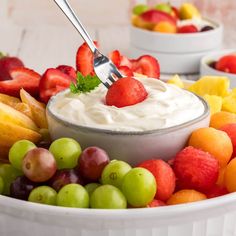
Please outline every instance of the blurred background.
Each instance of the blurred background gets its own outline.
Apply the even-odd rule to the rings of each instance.
[[[18,55],[25,61],[28,66],[36,69],[42,72],[46,67],[53,66],[60,64],[69,64],[74,65],[74,59],[76,50],[82,41],[79,35],[56,6],[53,0],[0,0],[0,51],[8,52],[13,55]],[[98,0],[68,0],[75,9],[84,24],[93,38],[99,41],[103,52],[106,53],[114,49],[118,49],[122,52],[128,55],[129,47],[129,30],[130,10],[135,3],[143,3],[156,4],[164,1],[146,0]],[[235,48],[236,44],[236,33],[235,29],[236,23],[236,0],[192,0],[201,10],[204,16],[209,16],[225,24],[225,48]],[[186,1],[176,0],[172,0],[171,3],[178,5]]]

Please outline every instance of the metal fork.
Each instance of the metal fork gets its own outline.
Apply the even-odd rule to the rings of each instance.
[[[93,62],[94,66],[94,70],[96,74],[103,84],[108,88],[119,78],[123,77],[114,64],[105,56],[97,49],[91,38],[85,29],[73,10],[67,1],[68,0],[54,0],[59,7],[66,16],[74,26],[84,40],[88,45],[94,55],[94,60]]]

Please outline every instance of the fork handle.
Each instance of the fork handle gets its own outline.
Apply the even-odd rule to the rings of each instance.
[[[97,52],[98,50],[93,42],[93,41],[85,29],[80,21],[71,7],[67,1],[68,0],[54,0],[55,2],[66,16],[71,22],[84,40],[86,42],[93,53]]]

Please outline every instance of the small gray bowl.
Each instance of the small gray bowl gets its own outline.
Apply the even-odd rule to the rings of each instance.
[[[49,131],[53,140],[63,137],[70,137],[76,139],[80,144],[83,149],[90,146],[97,146],[107,151],[111,159],[117,159],[126,161],[132,165],[136,165],[145,160],[152,158],[160,158],[164,160],[168,160],[174,157],[185,145],[191,133],[195,130],[202,127],[209,127],[210,115],[209,108],[205,100],[199,97],[205,108],[203,114],[197,118],[179,125],[168,128],[139,132],[115,131],[100,129],[78,125],[75,125],[60,118],[53,112],[51,108],[58,95],[57,96],[52,97],[47,106],[47,118],[49,126]]]

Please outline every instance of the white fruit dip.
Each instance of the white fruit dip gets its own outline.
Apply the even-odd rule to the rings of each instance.
[[[71,123],[77,125],[115,131],[145,131],[165,128],[175,126],[192,120],[200,116],[204,113],[204,106],[201,100],[193,94],[174,85],[167,84],[159,80],[150,78],[139,78],[138,80],[142,82],[148,93],[147,98],[142,102],[135,105],[119,108],[112,106],[107,106],[105,103],[105,97],[107,90],[102,84],[94,90],[89,93],[81,94],[73,94],[68,90],[65,91],[57,95],[50,104],[50,108],[51,112],[63,120]]]

